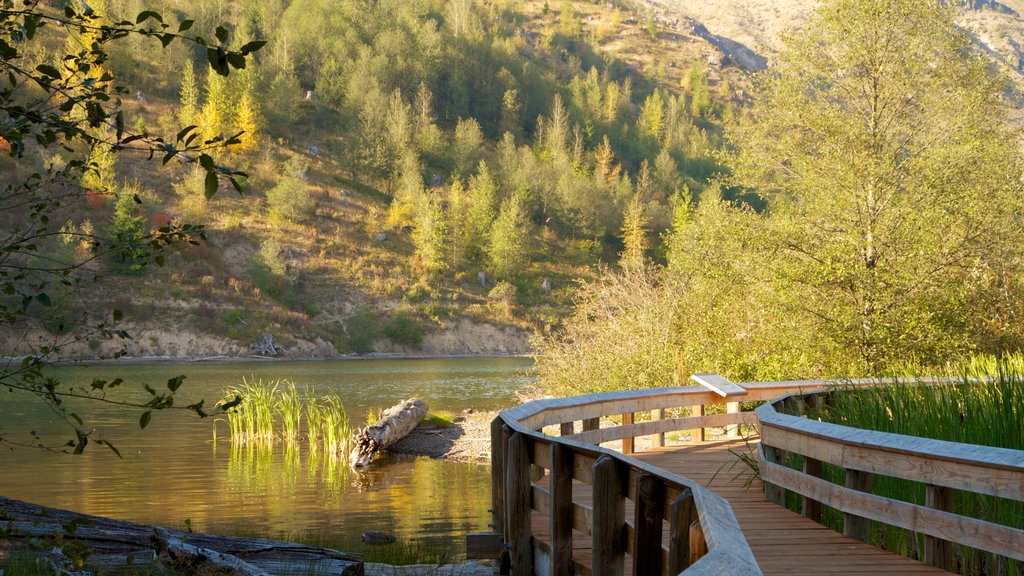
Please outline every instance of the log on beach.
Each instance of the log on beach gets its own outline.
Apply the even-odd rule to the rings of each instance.
[[[204,565],[219,573],[253,576],[303,574],[311,573],[347,576],[361,576],[364,572],[361,555],[314,546],[260,539],[222,536],[165,529],[67,511],[0,497],[0,517],[4,531],[0,537],[0,559],[6,557],[12,550],[26,548],[57,536],[64,542],[72,542],[85,547],[91,552],[87,564],[108,570],[116,570],[129,564],[140,566],[154,561],[167,563],[182,569]]]
[[[415,429],[426,415],[428,410],[427,404],[417,398],[411,398],[403,401],[384,411],[376,424],[362,429],[355,437],[355,445],[351,454],[351,462],[354,467],[368,466],[378,452],[386,449],[406,436]]]

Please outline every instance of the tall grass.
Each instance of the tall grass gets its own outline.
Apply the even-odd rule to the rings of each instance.
[[[830,395],[830,402],[820,413],[811,415],[826,421],[858,428],[978,445],[1024,450],[1024,355],[1014,354],[997,359],[991,356],[973,358],[947,366],[943,375],[950,378],[950,383],[931,386],[922,384],[917,376],[906,372],[898,375],[904,383],[865,389],[842,388]],[[954,495],[954,512],[1024,530],[1024,503],[957,490]],[[1005,574],[1010,576],[1024,574],[1021,563],[957,545],[955,556],[956,569],[962,574]],[[924,548],[923,535],[873,522],[872,539],[875,545],[921,559]],[[875,475],[872,491],[878,495],[922,505],[925,501],[925,483]],[[822,474],[830,481],[841,484],[843,469],[827,465]],[[842,514],[829,509],[822,520],[838,529],[842,523]]]
[[[241,401],[228,412],[227,421],[231,440],[234,444],[262,447],[272,447],[275,443],[282,442],[289,446],[295,446],[304,438],[310,452],[319,451],[332,458],[346,459],[352,448],[354,431],[350,424],[341,398],[335,392],[318,397],[311,388],[300,395],[294,383],[287,380],[269,382],[244,380],[242,384],[225,390],[220,404],[224,405],[240,397]]]

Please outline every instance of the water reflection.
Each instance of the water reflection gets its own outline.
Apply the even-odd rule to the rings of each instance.
[[[235,446],[226,440],[227,426],[184,415],[159,414],[145,431],[138,431],[137,415],[102,407],[98,413],[106,434],[118,440],[123,459],[99,448],[77,457],[22,451],[0,453],[0,493],[10,497],[73,510],[139,522],[180,528],[188,519],[194,529],[219,533],[290,539],[361,551],[360,534],[371,529],[395,534],[401,541],[419,543],[431,551],[446,550],[458,555],[465,532],[487,530],[490,491],[489,468],[420,458],[388,457],[365,471],[353,472],[342,458],[298,444],[279,444],[273,447]],[[189,374],[186,389],[194,397],[215,398],[222,387],[239,382],[242,373],[265,379],[290,377],[299,385],[338,391],[351,415],[365,415],[365,406],[388,405],[404,395],[420,394],[436,409],[459,410],[466,407],[490,409],[512,404],[512,391],[524,382],[520,372],[527,364],[519,359],[490,359],[286,364],[117,367],[118,375],[154,383],[178,373]],[[57,426],[31,402],[20,403],[7,394],[0,401],[5,428],[12,429],[11,414],[24,413],[33,429],[47,430]],[[98,370],[64,371],[64,377],[94,378]],[[220,439],[211,441],[211,428],[219,427]]]

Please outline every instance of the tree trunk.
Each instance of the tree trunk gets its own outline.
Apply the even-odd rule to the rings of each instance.
[[[154,527],[55,509],[0,497],[0,517],[4,518],[3,536],[0,540],[0,558],[10,549],[36,547],[42,542],[45,548],[57,550],[58,536],[64,551],[78,550],[82,545],[90,551],[87,564],[113,572],[124,569],[129,563],[138,566],[158,558],[157,549],[167,544],[179,551],[188,550],[197,555],[217,556],[222,560],[207,565],[244,575],[310,573],[355,576],[364,574],[361,556],[326,548],[259,539],[222,536],[158,529],[160,536],[154,537]],[[58,574],[77,574],[55,563]]]
[[[353,466],[360,467],[370,464],[376,453],[387,448],[400,440],[410,433],[420,422],[425,416],[428,410],[427,404],[415,397],[401,402],[383,412],[378,423],[363,429],[356,435],[354,448],[351,454],[351,461]]]

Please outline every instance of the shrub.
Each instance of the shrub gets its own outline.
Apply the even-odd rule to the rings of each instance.
[[[422,346],[423,338],[426,330],[423,324],[412,314],[406,311],[402,311],[397,313],[382,327],[381,331],[382,335],[386,337],[394,343],[407,346],[418,349]]]

